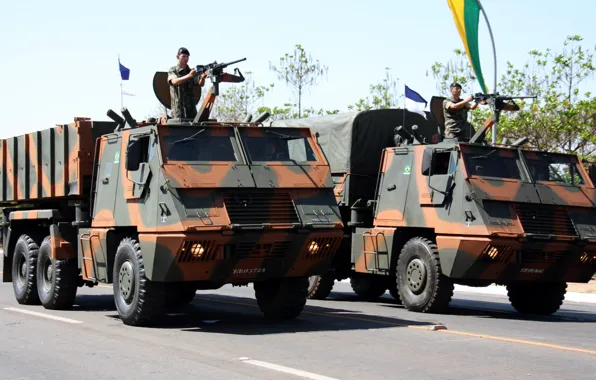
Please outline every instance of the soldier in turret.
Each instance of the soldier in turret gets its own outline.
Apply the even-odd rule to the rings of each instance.
[[[168,82],[170,86],[171,108],[172,117],[182,119],[193,119],[197,113],[196,106],[194,100],[194,92],[195,86],[203,87],[207,73],[197,76],[196,70],[189,67],[188,62],[190,54],[187,48],[181,47],[177,54],[178,64],[170,68],[168,72]]]
[[[462,100],[460,97],[462,88],[460,84],[454,81],[450,86],[452,97],[444,99],[443,107],[445,122],[445,138],[450,139],[455,139],[458,141],[469,141],[476,132],[475,128],[467,121],[468,111],[476,109],[478,105],[478,103],[469,104],[473,99],[472,95]]]

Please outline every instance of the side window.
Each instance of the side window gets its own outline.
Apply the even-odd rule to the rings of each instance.
[[[434,175],[444,175],[449,174],[449,170],[451,159],[451,152],[436,152],[433,164],[432,173]]]
[[[154,150],[151,144],[151,136],[145,136],[137,138],[132,137],[128,145],[126,159],[126,169],[130,171],[137,171],[142,163],[149,163],[154,155]]]
[[[434,152],[434,156],[432,156],[432,168],[431,165],[431,156],[432,154],[430,149],[426,149],[424,153],[423,161],[422,166],[422,174],[426,176],[433,175],[444,175],[452,173],[455,169],[455,165],[456,163],[450,151],[446,152]]]

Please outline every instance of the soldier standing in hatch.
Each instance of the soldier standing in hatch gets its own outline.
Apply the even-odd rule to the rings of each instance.
[[[477,132],[467,120],[468,110],[475,110],[479,103],[467,104],[473,100],[473,96],[468,96],[467,98],[462,100],[460,97],[462,87],[459,83],[455,82],[450,85],[452,97],[444,99],[443,107],[445,122],[445,138],[451,139],[455,139],[458,141],[468,141]]]
[[[170,86],[171,108],[172,118],[189,119],[193,119],[197,113],[193,95],[195,86],[203,87],[205,82],[206,72],[197,77],[197,73],[195,69],[191,69],[188,65],[189,55],[189,51],[182,46],[177,53],[178,64],[170,68],[168,72],[168,82]]]

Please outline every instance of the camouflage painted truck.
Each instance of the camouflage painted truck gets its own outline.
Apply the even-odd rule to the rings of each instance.
[[[78,287],[112,283],[116,307],[123,323],[133,325],[149,324],[167,309],[190,302],[198,289],[217,289],[226,284],[243,285],[253,283],[258,305],[266,317],[292,319],[301,313],[307,299],[308,276],[326,273],[343,233],[328,163],[308,128],[283,129],[282,133],[257,127],[264,117],[253,122],[221,123],[207,119],[216,90],[208,93],[198,117],[188,122],[174,119],[136,122],[125,108],[122,117],[111,111],[107,113],[114,121],[95,121],[85,118],[75,118],[74,122],[0,140],[0,205],[3,209],[4,266],[3,282],[12,282],[16,299],[20,304],[40,304],[49,309],[68,309],[74,304]],[[160,101],[170,106],[165,73],[158,72],[153,85]],[[266,156],[269,148],[276,149],[277,156]]]
[[[308,126],[319,135],[318,140],[330,162],[335,185],[335,193],[345,227],[345,237],[329,273],[311,277],[309,298],[324,299],[330,294],[335,281],[349,278],[354,292],[369,299],[380,297],[387,290],[409,310],[420,312],[441,312],[446,310],[451,300],[455,284],[484,287],[494,283],[507,286],[510,303],[518,312],[548,315],[557,311],[564,300],[567,282],[588,282],[596,271],[596,197],[595,182],[575,155],[540,151],[522,146],[526,139],[507,145],[492,146],[483,142],[486,131],[496,121],[491,117],[467,143],[443,139],[442,97],[434,97],[431,102],[432,113],[426,113],[428,121],[414,113],[403,114],[401,109],[388,109],[333,115],[293,121],[276,121],[269,124],[274,127]],[[498,116],[502,110],[514,111],[519,109],[510,97],[484,96]]]

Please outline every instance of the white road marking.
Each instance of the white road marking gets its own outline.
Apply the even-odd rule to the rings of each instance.
[[[75,324],[84,322],[76,320],[61,317],[43,313],[36,312],[28,310],[15,308],[11,307],[3,308],[6,310],[37,316],[55,320],[64,322],[69,323]]]
[[[291,368],[257,360],[254,360],[244,357],[238,359],[242,361],[242,362],[281,372],[291,374],[305,378],[315,380],[339,380],[337,379],[313,373],[303,371]]]

